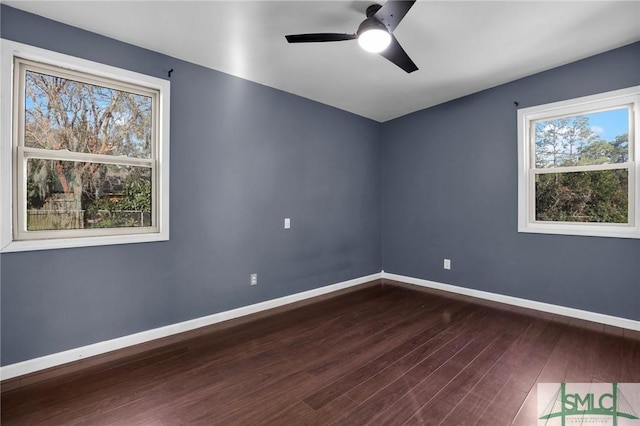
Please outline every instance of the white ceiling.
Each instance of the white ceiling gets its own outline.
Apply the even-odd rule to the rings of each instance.
[[[532,74],[640,40],[640,1],[418,1],[393,33],[420,69],[408,75],[382,57],[362,51],[356,41],[289,45],[284,38],[285,34],[320,32],[354,33],[365,16],[364,11],[372,1],[31,1],[1,0],[8,5],[75,26],[337,107],[381,122]]]

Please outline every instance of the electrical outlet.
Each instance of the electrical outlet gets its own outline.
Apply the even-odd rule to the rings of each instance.
[[[291,227],[291,219],[289,218],[285,218],[284,221],[284,229],[290,229]]]
[[[444,259],[444,269],[446,270],[450,270],[451,268],[451,260],[449,259]]]
[[[254,273],[250,275],[250,285],[252,286],[256,286],[258,283],[257,273]]]

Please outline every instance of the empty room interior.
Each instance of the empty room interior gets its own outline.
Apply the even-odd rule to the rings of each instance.
[[[335,1],[2,1],[0,5],[0,376],[2,425],[246,425],[377,424],[491,425],[640,424],[640,2],[636,1]]]

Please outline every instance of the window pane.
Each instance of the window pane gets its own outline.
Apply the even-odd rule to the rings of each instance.
[[[27,231],[65,229],[112,228],[152,226],[151,215],[152,197],[151,168],[93,163],[52,160],[28,159],[27,164]]]
[[[149,97],[35,72],[27,71],[25,83],[25,130],[24,145],[28,147],[108,155],[122,155],[138,158],[151,158],[152,98]]]
[[[623,169],[561,173],[537,174],[535,186],[536,220],[541,221],[612,223],[628,223],[628,169]]]
[[[628,107],[612,110],[535,122],[535,168],[544,168],[602,164],[623,163],[629,161],[629,112]]]

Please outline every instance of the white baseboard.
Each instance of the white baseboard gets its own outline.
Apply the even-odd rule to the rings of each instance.
[[[617,317],[556,305],[472,289],[416,278],[383,272],[378,273],[271,300],[266,301],[186,321],[69,350],[0,367],[0,380],[6,380],[75,361],[177,334],[289,304],[319,296],[379,279],[388,279],[418,286],[426,287],[536,310],[605,324],[632,330],[640,331],[640,321]]]
[[[640,331],[640,321],[623,318],[572,308],[540,302],[483,291],[416,278],[389,273],[382,271],[382,279],[388,279],[418,286],[426,287],[469,296],[541,311],[585,320],[637,331]]]
[[[238,308],[174,324],[129,335],[69,350],[0,367],[0,380],[5,380],[90,357],[177,334],[218,323],[315,297],[376,280],[382,278],[382,272],[334,284],[307,291]]]

